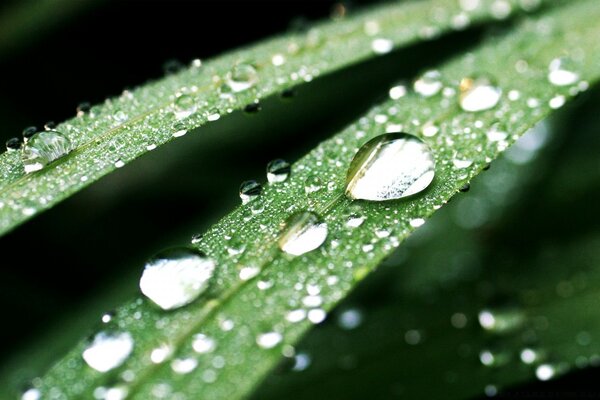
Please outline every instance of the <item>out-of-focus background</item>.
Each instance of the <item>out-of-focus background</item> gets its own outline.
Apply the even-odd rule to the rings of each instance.
[[[595,305],[593,296],[580,304],[581,315],[568,314],[582,325],[573,332],[560,327],[561,315],[534,315],[532,321],[559,330],[557,342],[578,342],[583,356],[574,354],[568,365],[575,371],[550,382],[536,382],[535,370],[518,361],[522,354],[509,349],[537,349],[558,372],[561,361],[522,325],[499,339],[483,331],[477,317],[484,310],[533,316],[520,302],[528,293],[550,303],[575,299],[581,291],[592,291],[600,268],[599,183],[600,119],[595,111],[600,95],[594,90],[536,130],[474,182],[471,192],[459,195],[392,257],[299,346],[301,356],[282,364],[256,398],[354,398],[369,395],[375,398],[418,397],[420,387],[453,397],[491,396],[504,368],[518,369],[533,382],[504,393],[511,398],[543,394],[575,399],[580,393],[600,397],[594,386],[597,367],[600,357],[587,350],[600,334],[593,330],[595,318],[584,311]],[[4,329],[0,330],[0,369],[27,357],[36,361],[20,373],[24,383],[79,338],[90,332],[100,313],[137,294],[136,282],[143,260],[161,248],[188,241],[238,204],[238,183],[249,178],[263,180],[265,163],[278,156],[292,161],[354,119],[384,95],[388,86],[475,44],[488,33],[476,28],[419,45],[316,81],[298,89],[293,100],[267,99],[258,115],[236,114],[141,158],[0,239],[2,254],[0,288]],[[95,103],[165,74],[197,57],[204,59],[280,32],[305,29],[314,21],[344,10],[349,14],[372,2],[356,1],[342,6],[332,1],[306,2],[5,0],[0,6],[0,140],[19,135],[24,127],[72,118],[79,102]],[[480,354],[490,349],[492,354],[511,353],[507,362],[490,368]]]

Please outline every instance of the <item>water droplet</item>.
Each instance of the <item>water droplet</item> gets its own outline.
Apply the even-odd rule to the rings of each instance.
[[[294,365],[292,366],[292,370],[297,372],[306,370],[309,367],[311,363],[311,358],[309,354],[305,353],[298,353],[294,358]]]
[[[243,181],[239,189],[239,194],[242,201],[242,204],[246,204],[251,201],[257,198],[261,194],[262,190],[262,185],[254,180]]]
[[[339,314],[337,321],[341,329],[348,330],[356,329],[362,323],[363,319],[363,315],[359,310],[355,309],[348,309]]]
[[[286,320],[290,322],[295,323],[299,322],[305,319],[306,317],[306,310],[302,309],[298,309],[290,311],[286,315]]]
[[[478,315],[480,326],[486,330],[498,333],[502,333],[514,330],[522,325],[525,320],[525,316],[518,308],[505,308],[507,309],[493,310],[482,310]]]
[[[371,47],[374,53],[379,54],[386,54],[393,50],[393,45],[394,45],[392,40],[384,38],[375,38],[371,43]]]
[[[441,80],[441,76],[438,70],[431,70],[426,72],[419,78],[414,82],[414,90],[419,94],[425,97],[429,97],[434,95],[438,93],[441,89],[443,85]]]
[[[34,135],[38,132],[37,127],[33,126],[29,126],[29,127],[24,128],[22,132],[23,140],[25,143]]]
[[[158,347],[153,349],[150,354],[150,358],[153,364],[159,364],[165,361],[171,354],[173,350],[172,347],[166,344],[163,344]]]
[[[565,86],[570,85],[576,83],[579,79],[578,73],[574,72],[576,66],[574,62],[569,58],[556,58],[551,61],[549,65],[548,81],[552,84],[558,86]]]
[[[244,267],[240,270],[239,274],[239,278],[244,281],[251,279],[256,276],[260,272],[260,268],[255,266],[250,266],[252,267]]]
[[[459,102],[462,109],[469,112],[476,112],[490,109],[496,106],[500,99],[502,92],[500,88],[495,85],[487,78],[479,77],[481,78],[465,78],[461,80],[460,87],[460,95]]]
[[[240,92],[248,89],[254,86],[258,81],[258,74],[254,66],[250,64],[245,63],[241,63],[234,66],[230,73],[229,72],[226,79],[226,83],[232,92]]]
[[[92,368],[100,372],[106,372],[118,367],[123,364],[132,351],[134,346],[134,342],[132,336],[126,332],[106,332],[102,331],[95,335],[91,343],[85,349],[82,354],[84,361]]]
[[[176,59],[172,59],[165,61],[162,66],[162,68],[165,74],[168,75],[174,74],[178,72],[184,68],[184,64],[180,61]]]
[[[207,121],[212,122],[216,121],[220,119],[220,115],[219,110],[215,109],[211,109],[208,114],[206,118],[207,118]]]
[[[485,386],[484,391],[485,395],[489,397],[494,397],[496,396],[498,392],[498,388],[494,385],[493,385],[490,384]]]
[[[113,118],[116,122],[121,123],[125,122],[128,118],[127,114],[124,111],[120,110],[113,114]]]
[[[420,331],[415,329],[410,329],[412,330],[409,330],[405,333],[404,338],[407,344],[412,345],[416,345],[420,343],[422,339],[422,336]]]
[[[393,86],[389,91],[389,97],[393,100],[397,100],[405,96],[407,92],[406,88],[407,87],[401,84],[399,85]]]
[[[215,349],[216,345],[215,340],[203,334],[197,334],[193,336],[192,343],[192,347],[196,353],[203,354],[211,352]]]
[[[358,227],[362,225],[366,218],[364,214],[361,206],[357,204],[351,204],[348,208],[344,213],[344,216],[346,220],[345,224],[347,227],[354,228]]]
[[[272,56],[271,61],[274,66],[280,66],[284,64],[285,64],[286,60],[284,55],[280,53],[277,53]]]
[[[198,366],[198,361],[194,358],[180,358],[174,359],[171,363],[171,367],[174,372],[180,374],[187,374],[193,371]]]
[[[116,162],[115,160],[114,166],[117,168],[122,168],[125,164],[125,162],[120,159],[119,158]]]
[[[269,332],[258,335],[256,339],[256,343],[262,348],[266,349],[270,349],[274,347],[280,343],[283,339],[282,335],[277,332]]]
[[[199,233],[192,235],[191,239],[191,243],[193,244],[197,244],[201,242],[203,237],[203,234]]]
[[[22,151],[22,159],[24,167],[26,173],[29,173],[40,170],[52,162],[66,155],[73,150],[73,143],[64,135],[57,131],[41,131],[32,136],[25,144]]]
[[[528,364],[532,364],[538,361],[540,357],[540,356],[536,351],[530,348],[524,348],[520,353],[520,358],[523,363]]]
[[[30,388],[23,392],[23,393],[21,397],[21,400],[37,400],[41,399],[41,392],[36,388]]]
[[[544,381],[550,380],[551,379],[556,375],[556,371],[554,367],[552,365],[548,364],[540,364],[536,369],[536,376],[539,380]]]
[[[550,98],[549,103],[550,108],[555,109],[557,109],[561,107],[565,104],[566,99],[565,96],[561,95],[556,95],[558,96],[554,96],[551,100]]]
[[[423,124],[422,129],[423,136],[428,137],[432,137],[436,135],[439,131],[439,127],[434,123],[430,121]]]
[[[427,188],[433,180],[435,173],[435,162],[429,147],[422,141],[416,137],[405,133],[387,133],[370,140],[361,147],[354,157],[349,168],[346,181],[346,194],[348,198],[376,201],[394,200],[407,197],[420,192]]]
[[[291,171],[291,167],[289,163],[282,159],[275,159],[267,164],[267,178],[270,183],[279,183],[285,181],[289,176]]]
[[[178,119],[183,119],[188,117],[196,111],[196,106],[195,101],[193,97],[187,94],[182,94],[174,101],[175,109],[175,117]]]
[[[311,309],[313,310],[309,310],[307,314],[307,318],[310,322],[314,324],[318,324],[324,321],[327,315],[325,311],[322,309]]]
[[[243,111],[248,114],[253,114],[257,113],[262,109],[260,103],[261,102],[256,101],[254,102],[249,104],[244,107]]]
[[[322,221],[314,212],[303,211],[295,214],[288,218],[283,231],[278,242],[280,249],[286,253],[297,256],[304,254],[317,248],[323,244],[327,236],[328,232],[327,224]]]
[[[506,364],[510,359],[510,354],[506,352],[499,351],[495,350],[485,349],[479,353],[479,359],[482,364],[489,367],[498,367]]]
[[[182,247],[165,250],[157,254],[146,263],[139,285],[143,294],[164,310],[174,309],[189,304],[207,289],[210,280],[214,273],[216,263],[198,250]]]
[[[471,160],[453,159],[452,164],[453,162],[454,167],[458,169],[464,169],[470,167],[473,163],[473,161]]]
[[[305,192],[308,196],[309,195],[314,193],[322,189],[323,185],[321,179],[316,175],[310,175],[305,181],[305,186],[304,184]]]
[[[91,107],[91,104],[88,102],[83,102],[79,104],[78,105],[76,109],[77,115],[77,116],[81,117],[82,116],[90,111]]]
[[[409,221],[409,223],[412,227],[416,228],[421,226],[426,223],[425,219],[421,218],[414,218]]]
[[[108,312],[104,314],[103,314],[101,318],[101,321],[106,324],[112,321],[113,318],[115,314],[113,313],[115,312]]]
[[[22,145],[22,143],[20,139],[16,137],[14,137],[9,139],[5,142],[7,151],[15,151],[20,149]]]

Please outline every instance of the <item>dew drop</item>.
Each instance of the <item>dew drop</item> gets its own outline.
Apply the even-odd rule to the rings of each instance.
[[[242,204],[246,204],[251,201],[257,198],[261,194],[262,190],[262,185],[254,180],[249,180],[243,182],[240,186],[239,191],[239,195],[242,201]]]
[[[24,128],[22,132],[23,140],[25,143],[33,136],[38,132],[37,127],[33,126],[29,126],[29,127]]]
[[[240,92],[248,89],[254,86],[258,81],[258,74],[254,66],[250,64],[246,63],[241,63],[234,66],[230,73],[229,72],[226,79],[226,83],[232,92]]]
[[[374,53],[377,54],[386,54],[392,51],[393,47],[393,41],[389,39],[383,38],[375,38],[371,43],[371,47]]]
[[[464,169],[470,167],[473,163],[473,161],[471,160],[455,159],[454,158],[452,162],[454,166],[454,167],[458,169]]]
[[[239,274],[239,278],[244,281],[249,280],[256,276],[257,276],[260,271],[260,268],[255,266],[250,266],[252,267],[244,267],[240,270]]]
[[[420,192],[427,188],[433,180],[435,173],[435,161],[430,149],[425,143],[416,137],[406,133],[397,132],[380,135],[364,144],[358,151],[351,162],[346,179],[346,196],[352,199],[359,199],[375,201],[393,200],[407,197]]]
[[[73,144],[65,135],[57,131],[40,131],[29,138],[23,147],[22,152],[22,160],[26,174],[40,170],[52,162],[66,155],[73,150]]]
[[[479,312],[478,316],[478,320],[482,328],[489,331],[497,333],[502,333],[514,330],[522,325],[525,320],[525,316],[518,308],[506,308],[504,309],[494,310],[486,309]]]
[[[350,330],[355,329],[360,326],[363,320],[363,315],[359,310],[355,309],[348,309],[339,314],[337,320],[339,327],[345,330]]]
[[[323,188],[323,184],[320,178],[316,175],[311,175],[306,179],[304,184],[305,192],[308,196],[316,192],[321,190]]]
[[[207,121],[212,122],[216,121],[220,119],[220,114],[218,110],[216,109],[211,109],[208,114],[206,118],[207,118]]]
[[[552,365],[548,364],[540,364],[536,369],[536,376],[539,380],[544,381],[550,380],[551,379],[556,375],[556,371],[554,367]]]
[[[198,362],[195,358],[180,358],[174,359],[171,363],[171,368],[175,373],[182,374],[186,374],[190,373],[196,369]]]
[[[172,347],[166,344],[163,344],[158,347],[155,348],[151,351],[150,356],[151,361],[155,364],[159,364],[165,361],[171,354],[173,350]]]
[[[520,353],[520,358],[523,363],[528,364],[532,364],[539,360],[540,356],[536,351],[530,348],[524,348]]]
[[[284,182],[289,176],[291,171],[291,167],[289,163],[282,159],[275,159],[267,164],[267,178],[270,183],[277,183]]]
[[[169,249],[158,253],[146,263],[139,285],[143,294],[164,310],[171,310],[189,304],[207,289],[215,269],[215,262],[200,251],[193,249],[182,247]]]
[[[175,101],[174,106],[175,104],[175,117],[178,119],[183,119],[188,117],[193,114],[196,110],[196,105],[193,97],[187,94],[181,94]]]
[[[283,231],[278,242],[280,249],[286,253],[297,256],[304,254],[317,248],[323,244],[327,236],[328,232],[327,224],[322,221],[314,212],[303,211],[295,214],[288,218]]]
[[[134,342],[132,336],[126,332],[108,332],[102,331],[95,335],[90,344],[83,351],[82,356],[85,362],[92,368],[100,372],[106,372],[118,367],[123,364],[132,351],[134,346]]]
[[[292,366],[292,370],[297,372],[306,370],[310,365],[311,363],[311,358],[309,354],[305,353],[298,353],[294,358],[294,365]]]
[[[576,83],[579,79],[578,73],[574,72],[575,68],[575,63],[569,58],[556,58],[551,61],[549,65],[548,80],[551,84],[558,86],[565,86],[570,85]]]
[[[216,348],[216,343],[214,339],[203,334],[195,334],[192,339],[192,347],[195,352],[201,354],[212,352]]]
[[[274,347],[280,343],[283,339],[282,335],[277,332],[266,332],[268,333],[263,333],[257,336],[256,342],[261,348],[266,349],[270,349]]]
[[[501,89],[492,83],[489,79],[480,77],[481,78],[465,78],[461,80],[460,87],[460,93],[459,102],[462,109],[469,112],[476,112],[490,109],[496,106],[500,99],[502,93]]]
[[[8,139],[5,144],[7,151],[17,151],[17,150],[21,149],[22,143],[20,139],[16,137],[15,137]]]
[[[290,322],[295,323],[299,322],[305,319],[306,317],[306,311],[303,309],[298,309],[290,311],[286,315],[286,320]]]
[[[259,112],[262,108],[260,102],[256,101],[246,105],[243,109],[244,113],[249,114],[254,114]]]
[[[344,216],[346,220],[345,225],[350,228],[354,228],[358,227],[362,225],[366,218],[363,212],[361,207],[357,204],[353,204],[344,212]]]
[[[413,86],[415,91],[419,94],[425,97],[429,97],[434,95],[438,93],[441,89],[443,85],[441,80],[441,76],[438,70],[431,70],[426,72],[419,78],[415,81]]]
[[[407,92],[406,88],[407,87],[401,84],[399,85],[393,86],[393,87],[389,89],[389,95],[390,99],[395,100],[397,100],[405,96]]]
[[[30,388],[23,392],[21,396],[21,400],[37,400],[41,399],[41,392],[36,388]]]

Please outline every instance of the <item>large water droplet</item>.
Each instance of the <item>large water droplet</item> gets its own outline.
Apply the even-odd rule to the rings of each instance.
[[[288,177],[291,171],[291,167],[289,163],[282,159],[276,159],[268,163],[267,168],[267,178],[270,183],[277,183],[285,181]]]
[[[460,84],[460,96],[459,101],[462,109],[469,112],[476,112],[490,109],[497,105],[502,93],[501,89],[493,84],[489,79],[480,77],[481,78],[463,78]]]
[[[146,263],[139,285],[142,293],[164,310],[174,309],[189,304],[206,290],[214,273],[215,267],[214,261],[199,251],[184,247],[166,250],[156,255]]]
[[[248,89],[255,85],[258,81],[258,75],[255,67],[250,64],[244,63],[236,64],[231,71],[227,76],[226,83],[232,92],[240,92]]]
[[[23,143],[22,142],[19,138],[15,137],[8,139],[5,143],[7,151],[15,151],[21,149]]]
[[[317,248],[322,245],[326,238],[328,233],[328,229],[327,224],[322,221],[315,213],[306,211],[292,215],[286,222],[278,243],[281,250],[285,252],[296,256],[304,254]]]
[[[548,78],[549,82],[557,86],[565,86],[573,84],[578,81],[579,75],[574,71],[576,67],[571,59],[567,58],[556,58],[551,61],[549,65],[549,69]]]
[[[64,156],[73,150],[73,143],[64,135],[57,131],[41,131],[30,137],[24,146],[22,152],[22,159],[26,174],[40,170],[52,162]]]
[[[243,204],[246,204],[252,200],[256,199],[262,192],[262,188],[261,184],[254,180],[249,180],[243,182],[240,186],[239,190],[239,194]]]
[[[433,180],[435,173],[435,162],[429,146],[416,137],[405,133],[396,132],[378,136],[364,144],[355,155],[349,167],[346,182],[346,194],[349,198],[376,201],[390,200],[403,198],[420,192],[427,188]]]
[[[188,117],[196,111],[196,106],[194,98],[192,96],[185,94],[181,94],[175,101],[175,117],[178,119],[183,119]]]
[[[132,336],[126,332],[103,332],[96,334],[89,345],[85,349],[82,354],[84,361],[92,368],[100,372],[106,372],[122,365],[133,350],[134,342]]]
[[[441,79],[440,73],[436,70],[431,70],[426,72],[419,78],[415,81],[413,86],[415,91],[419,94],[425,97],[429,97],[434,95],[438,93],[441,89],[443,85]]]

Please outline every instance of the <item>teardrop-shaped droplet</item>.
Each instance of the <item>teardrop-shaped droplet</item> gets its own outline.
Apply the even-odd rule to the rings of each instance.
[[[320,219],[314,212],[303,211],[293,215],[286,221],[285,226],[278,243],[281,250],[289,254],[297,256],[304,254],[321,246],[324,242],[328,233],[328,229],[327,224]]]
[[[52,162],[66,155],[73,150],[73,143],[64,135],[57,131],[41,131],[31,136],[23,147],[22,154],[22,159],[24,167],[26,173],[29,173],[40,170]]]
[[[95,335],[90,344],[83,351],[82,356],[85,362],[92,368],[100,372],[106,372],[120,366],[128,358],[132,351],[134,346],[134,341],[131,335],[127,332],[108,332],[102,331]]]
[[[164,310],[169,310],[184,306],[192,302],[208,288],[211,279],[214,274],[215,266],[214,260],[197,250],[185,247],[168,249],[159,253],[146,263],[139,285],[143,294]]]
[[[435,161],[429,146],[415,136],[400,132],[379,135],[363,145],[353,158],[348,171],[346,182],[346,196],[352,199],[379,201],[399,199],[413,195],[426,189],[433,180],[435,173]]]
[[[480,77],[481,78],[463,78],[460,84],[460,96],[459,100],[461,108],[465,111],[472,112],[476,112],[490,109],[494,107],[498,104],[502,93],[501,89],[492,83],[489,79]]]
[[[575,71],[575,66],[573,61],[569,58],[556,58],[551,61],[549,65],[548,81],[554,85],[559,86],[564,86],[571,85],[575,83],[579,80],[579,75]]]
[[[239,194],[243,204],[246,204],[251,201],[257,198],[261,194],[262,190],[262,185],[254,180],[245,181],[240,185]]]
[[[415,91],[419,94],[425,97],[429,97],[434,95],[438,93],[441,89],[443,85],[441,79],[440,73],[436,70],[431,70],[426,72],[419,78],[415,81],[413,86]]]
[[[250,64],[244,63],[236,64],[231,71],[227,76],[226,83],[232,92],[240,92],[248,89],[254,86],[258,81],[258,74],[254,66]]]
[[[270,183],[277,183],[282,182],[286,180],[290,174],[291,170],[290,164],[286,161],[282,159],[275,159],[267,164],[267,178]]]

